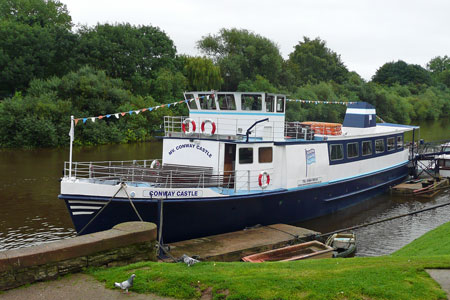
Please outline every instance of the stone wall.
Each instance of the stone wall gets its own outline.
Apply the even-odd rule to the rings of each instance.
[[[78,272],[87,267],[123,265],[144,260],[156,261],[155,245],[156,241],[156,224],[144,222],[128,222],[117,225],[109,230],[30,247],[5,251],[0,251],[0,290],[4,290],[17,287],[32,282],[52,279],[65,274]]]

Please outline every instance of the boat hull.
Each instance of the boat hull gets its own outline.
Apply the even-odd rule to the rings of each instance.
[[[160,224],[159,214],[162,203],[163,219],[162,234],[164,242],[172,242],[239,230],[259,224],[264,225],[279,223],[294,223],[330,214],[349,207],[384,192],[390,187],[403,181],[408,174],[407,163],[372,174],[331,183],[326,183],[314,186],[301,187],[294,189],[283,189],[261,193],[208,198],[176,199],[133,199],[133,203],[143,220]],[[59,198],[65,200],[74,225],[77,232],[84,234],[110,229],[115,225],[122,222],[140,220],[128,199],[113,199],[108,203],[111,198],[85,195],[70,195],[60,194]]]

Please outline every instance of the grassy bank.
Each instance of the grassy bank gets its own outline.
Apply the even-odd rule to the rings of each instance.
[[[107,286],[112,288],[114,281],[125,280],[132,272],[137,275],[135,285],[131,290],[140,293],[150,293],[177,298],[199,298],[204,292],[211,292],[215,299],[387,299],[446,299],[446,295],[424,270],[426,268],[450,268],[450,243],[448,239],[450,232],[450,222],[423,236],[390,256],[367,258],[311,260],[285,263],[265,263],[261,264],[239,263],[200,263],[188,268],[185,264],[174,264],[145,262],[118,268],[89,270],[97,279],[106,282]]]

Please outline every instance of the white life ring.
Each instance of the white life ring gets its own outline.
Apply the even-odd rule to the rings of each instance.
[[[184,120],[182,124],[182,128],[183,132],[187,135],[191,135],[195,132],[196,128],[196,125],[194,120],[190,118],[188,118]],[[192,132],[190,129],[190,124],[192,124]]]
[[[262,171],[259,175],[258,179],[258,183],[261,188],[264,189],[270,184],[270,176],[267,171]]]
[[[211,136],[215,133],[216,129],[216,124],[211,119],[207,119],[203,121],[201,125],[201,130],[203,134],[207,136]],[[205,125],[207,124],[211,124],[211,133],[205,132]]]
[[[151,169],[156,169],[154,168],[159,169],[160,167],[160,163],[159,161],[155,159],[156,160],[153,160],[150,166]]]

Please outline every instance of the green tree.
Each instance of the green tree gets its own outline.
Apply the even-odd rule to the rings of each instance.
[[[419,65],[409,64],[401,60],[395,62],[390,62],[385,64],[378,69],[372,79],[372,81],[378,83],[383,84],[392,85],[396,83],[403,85],[410,84],[418,85],[422,84],[429,85],[431,84],[431,78],[430,73]]]
[[[78,32],[80,38],[77,51],[83,64],[88,64],[99,69],[105,70],[108,76],[121,79],[128,83],[130,87],[133,91],[146,94],[149,90],[141,90],[147,83],[149,79],[155,79],[158,71],[163,68],[174,71],[176,62],[175,58],[176,50],[172,40],[162,31],[159,28],[151,26],[133,26],[129,24],[99,24],[92,28],[86,27],[81,28]]]
[[[186,60],[184,68],[184,72],[188,81],[188,86],[189,90],[203,91],[214,90],[218,90],[223,82],[220,72],[220,68],[214,65],[211,59],[200,57],[186,57]]]
[[[222,76],[224,79],[224,89],[232,91],[237,89],[240,82],[246,80],[254,80],[257,74],[267,79],[273,84],[277,84],[281,73],[283,60],[276,44],[270,40],[247,30],[231,28],[233,29],[221,29],[217,35],[209,35],[202,38],[197,44],[200,50],[205,54],[213,59],[220,67]]]
[[[349,72],[341,60],[340,56],[325,46],[327,43],[319,38],[312,40],[304,36],[303,41],[301,41],[295,46],[295,50],[290,54],[287,62],[288,68],[293,75],[295,85],[303,85],[308,83],[315,84],[324,81],[334,81],[337,83],[343,83],[346,79]]]
[[[59,26],[69,30],[72,28],[71,17],[68,12],[66,5],[58,1],[50,0],[3,0],[0,4],[0,20],[4,20],[11,21],[31,26],[48,27]]]

